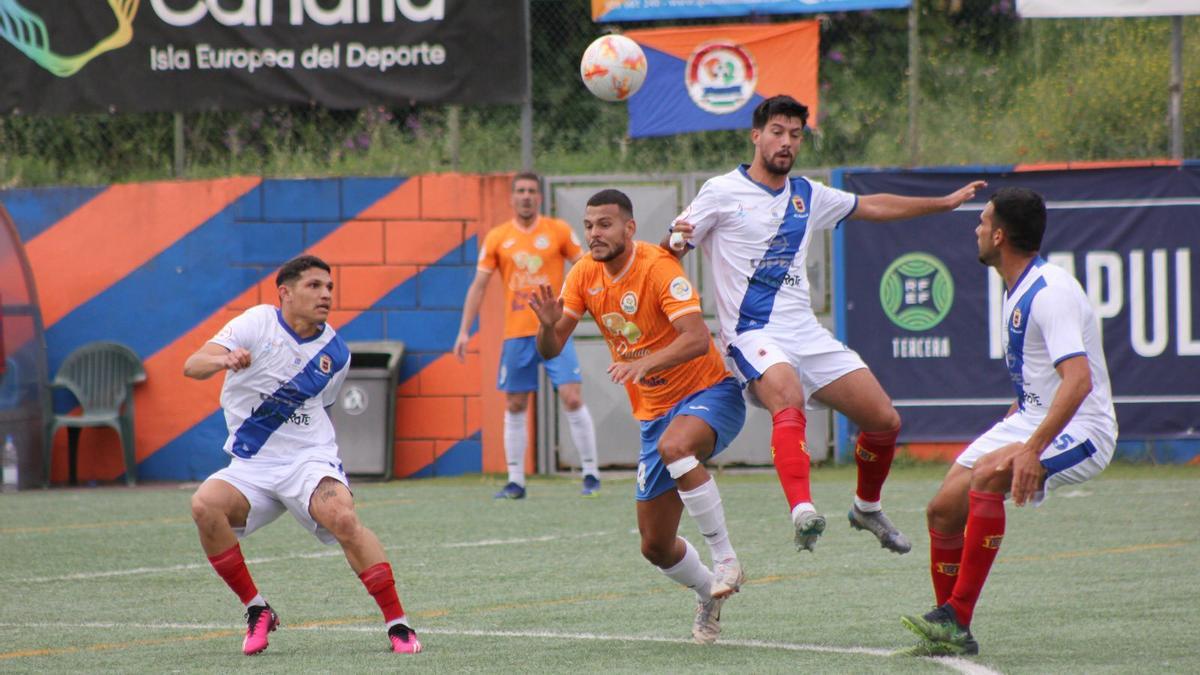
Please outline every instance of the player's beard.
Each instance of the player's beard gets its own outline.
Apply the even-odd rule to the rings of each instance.
[[[785,176],[789,174],[795,162],[795,156],[791,155],[781,159],[778,153],[769,160],[764,162],[765,169],[770,173],[777,176]]]
[[[600,262],[606,262],[614,259],[624,253],[626,249],[624,242],[613,244],[605,243],[607,254],[598,254],[594,248],[591,249],[593,260]]]

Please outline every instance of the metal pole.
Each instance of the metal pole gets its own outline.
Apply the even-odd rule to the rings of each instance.
[[[1173,16],[1172,20],[1170,81],[1169,88],[1170,95],[1169,104],[1170,139],[1170,151],[1172,159],[1179,160],[1184,159],[1182,107],[1183,85],[1182,62],[1183,16]]]
[[[184,154],[185,150],[184,141],[184,121],[182,112],[174,112],[174,130],[173,173],[174,177],[179,178],[183,176],[184,170]]]
[[[919,142],[918,119],[919,91],[919,35],[918,31],[919,9],[919,0],[912,0],[908,17],[908,51],[909,89],[908,122],[909,164],[915,167],[919,162]]]
[[[446,139],[447,149],[452,169],[458,171],[460,166],[461,144],[461,106],[456,104],[448,105],[447,112],[447,128]]]
[[[533,121],[532,88],[531,24],[530,7],[531,0],[526,0],[523,4],[525,39],[525,56],[526,60],[525,77],[525,93],[521,111],[521,155],[522,169],[526,171],[532,171],[534,162],[533,155]]]

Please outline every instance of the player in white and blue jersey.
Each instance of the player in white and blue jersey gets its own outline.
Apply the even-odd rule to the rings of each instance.
[[[1042,196],[1026,188],[999,189],[983,210],[977,230],[979,261],[997,269],[1004,281],[1005,359],[1017,397],[1006,416],[962,451],[926,510],[931,542],[931,574],[937,607],[928,614],[904,616],[901,621],[923,639],[910,653],[918,655],[977,654],[979,648],[969,629],[977,601],[1005,532],[1004,499],[1010,491],[1016,504],[1040,503],[1048,489],[1090,480],[1108,465],[1117,441],[1117,426],[1098,318],[1081,286],[1072,275],[1038,256],[1045,228],[1046,210]]]
[[[805,443],[805,407],[829,406],[845,415],[861,429],[855,453],[859,479],[849,518],[851,526],[872,532],[886,549],[905,554],[912,546],[882,512],[881,489],[889,471],[901,420],[886,393],[862,360],[819,323],[811,307],[806,267],[807,251],[817,232],[836,227],[849,216],[872,222],[902,219],[952,210],[971,198],[984,183],[975,181],[944,197],[918,198],[881,194],[858,197],[803,177],[788,177],[806,128],[808,109],[787,95],[763,100],[753,113],[754,161],[706,182],[689,207],[676,219],[665,245],[682,255],[688,247],[700,247],[709,262],[714,278],[721,338],[752,403],[767,409],[773,416],[772,458],[791,511],[797,549],[811,551],[827,523],[812,503],[809,480],[810,462]]]
[[[202,380],[227,370],[220,398],[229,432],[224,448],[232,457],[230,465],[209,477],[192,496],[192,511],[202,546],[215,570],[246,606],[248,625],[242,651],[249,656],[268,648],[268,634],[279,625],[277,614],[257,591],[241,552],[239,540],[288,512],[324,544],[340,543],[350,565],[383,611],[392,650],[403,653],[418,653],[422,647],[406,618],[395,588],[394,577],[380,541],[357,517],[351,492],[338,455],[334,429],[325,408],[334,403],[352,358],[345,343],[326,322],[333,304],[330,265],[309,254],[285,263],[275,277],[281,306],[258,305],[237,316],[185,362],[184,375]]]

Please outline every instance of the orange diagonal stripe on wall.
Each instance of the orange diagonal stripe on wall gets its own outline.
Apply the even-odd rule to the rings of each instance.
[[[26,249],[37,283],[44,323],[48,328],[76,308],[120,280],[259,184],[260,178],[241,177],[207,181],[138,183],[110,187],[27,243]]]

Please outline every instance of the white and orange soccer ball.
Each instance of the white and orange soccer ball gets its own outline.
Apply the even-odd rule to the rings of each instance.
[[[637,92],[644,82],[647,71],[647,63],[644,53],[638,44],[630,38],[615,34],[601,37],[592,42],[583,54],[580,67],[581,78],[586,86],[595,96],[606,101],[624,101]]]

